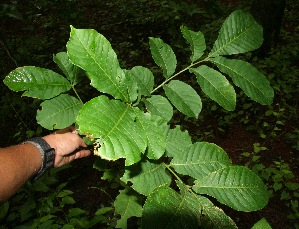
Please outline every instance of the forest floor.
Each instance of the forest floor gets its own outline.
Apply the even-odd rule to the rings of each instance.
[[[135,21],[122,11],[116,12],[117,6],[112,2],[104,1],[100,4],[90,0],[88,1],[78,1],[78,4],[63,7],[53,4],[56,8],[46,8],[29,5],[23,5],[19,7],[21,13],[26,20],[1,20],[1,40],[4,44],[0,44],[1,58],[0,76],[4,76],[16,67],[15,61],[18,66],[31,65],[50,68],[55,66],[51,63],[53,54],[64,50],[69,34],[69,24],[82,28],[93,28],[108,38],[117,51],[123,65],[144,65],[142,66],[153,64],[149,52],[144,44],[150,36],[161,36],[172,41],[168,33],[171,28],[167,28],[167,25],[142,24]],[[272,166],[274,161],[283,161],[289,164],[296,178],[291,182],[299,182],[298,150],[293,150],[292,143],[285,141],[285,134],[278,135],[276,141],[264,142],[255,131],[248,131],[245,125],[241,124],[236,120],[228,125],[225,130],[219,131],[217,117],[208,116],[201,120],[206,126],[202,132],[213,133],[204,140],[215,143],[223,148],[229,155],[234,163],[243,165],[249,161],[241,154],[245,152],[252,152],[254,143],[260,143],[268,149],[260,154],[259,163],[268,166]],[[60,177],[69,181],[68,186],[74,193],[76,201],[76,206],[87,210],[92,213],[96,211],[99,205],[111,202],[119,192],[111,187],[108,194],[106,189],[102,188],[107,186],[107,182],[101,179],[103,173],[92,168],[96,157],[93,156],[73,163],[72,167],[68,170],[69,174]],[[223,206],[224,211],[236,222],[239,228],[249,228],[264,216],[273,228],[281,229],[294,228],[287,218],[290,213],[290,208],[281,200],[279,195],[274,195],[267,206],[260,211],[249,213],[237,212]],[[4,134],[2,130],[0,146],[5,146],[14,143],[13,137],[24,123],[28,122],[27,126],[31,129],[30,123],[35,122],[34,116],[26,117],[9,105],[2,116],[1,128],[7,130]],[[293,121],[286,123],[281,133],[287,133],[299,128],[298,111],[297,109],[297,122]],[[201,124],[185,123],[189,132],[197,133],[197,129]],[[1,83],[1,97],[8,93]],[[136,14],[140,21],[141,15]],[[179,29],[179,23],[175,29]],[[35,128],[35,124],[31,125]]]

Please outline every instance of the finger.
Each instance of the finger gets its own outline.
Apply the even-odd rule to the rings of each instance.
[[[72,132],[76,129],[75,128],[74,126],[71,126],[67,127],[63,129],[59,130],[53,133],[58,134],[62,134],[70,132]]]
[[[89,150],[83,150],[83,149],[75,153],[75,158],[73,159],[77,159],[89,156],[91,155],[91,151]]]

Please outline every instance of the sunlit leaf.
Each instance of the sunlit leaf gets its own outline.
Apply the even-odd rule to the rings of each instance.
[[[129,101],[128,95],[126,90],[121,87],[121,83],[124,77],[124,73],[119,64],[116,54],[112,48],[110,42],[102,35],[98,33],[92,29],[76,29],[73,27],[71,27],[70,39],[67,44],[67,52],[70,59],[73,63],[86,71],[87,75],[91,81],[91,85],[101,92],[107,93],[111,95],[115,98],[124,100],[125,101]]]
[[[118,100],[110,100],[105,96],[101,96],[95,98],[84,104],[78,115],[77,122],[81,133],[87,133],[92,134],[94,138],[100,138],[96,140],[98,147],[94,152],[97,155],[107,160],[116,160],[120,158],[126,158],[126,165],[131,165],[137,162],[141,159],[141,155],[145,150],[147,145],[145,133],[140,123],[136,122],[136,115],[138,114],[133,107]]]
[[[47,69],[30,66],[21,67],[17,68],[8,74],[4,80],[5,85],[9,87],[12,91],[26,91],[22,94],[25,96],[42,99],[49,99],[69,90],[71,87],[70,83],[67,79],[60,75],[52,71]]]

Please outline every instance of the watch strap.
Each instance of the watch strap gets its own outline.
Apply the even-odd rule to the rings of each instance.
[[[44,139],[40,137],[36,137],[23,142],[24,143],[22,144],[29,143],[35,146],[39,151],[42,157],[42,164],[41,168],[35,176],[34,178],[33,176],[34,181],[35,181],[41,177],[43,176],[46,171],[54,166],[55,150],[56,149],[52,148],[51,147]]]

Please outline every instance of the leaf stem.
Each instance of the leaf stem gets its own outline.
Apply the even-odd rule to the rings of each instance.
[[[183,183],[179,176],[172,170],[170,166],[163,162],[164,166],[174,175],[177,179],[178,180]]]
[[[75,85],[71,85],[71,86],[77,97],[80,101],[83,105],[84,104],[76,90],[74,86]]]
[[[162,83],[154,89],[151,92],[151,94],[158,90],[158,89],[162,87],[168,82],[177,76],[193,67],[194,66],[200,63],[207,61],[209,58],[209,56],[204,59],[194,63],[192,63],[187,67],[178,72],[169,78],[168,78]]]

